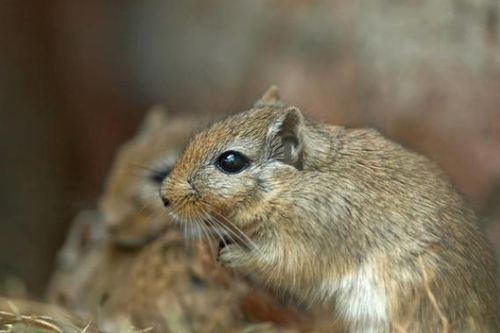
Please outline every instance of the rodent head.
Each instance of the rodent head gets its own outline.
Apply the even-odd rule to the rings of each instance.
[[[175,219],[185,222],[195,221],[200,223],[210,216],[216,219],[229,220],[240,228],[244,226],[241,218],[234,218],[256,210],[263,201],[266,194],[275,190],[269,183],[269,179],[275,179],[280,175],[284,176],[292,170],[302,169],[303,144],[301,136],[304,120],[300,111],[294,107],[288,107],[279,101],[276,88],[272,87],[255,105],[252,109],[230,117],[223,121],[213,125],[193,138],[190,144],[176,163],[170,174],[162,184],[160,194]]]
[[[112,239],[118,244],[128,246],[135,246],[140,245],[156,235],[169,221],[165,218],[163,205],[157,200],[153,200],[162,182],[174,164],[181,151],[187,144],[192,133],[198,131],[199,121],[189,117],[178,117],[168,114],[164,108],[156,106],[149,111],[143,121],[136,135],[119,150],[107,179],[103,195],[99,201],[99,209],[103,216],[103,222]]]

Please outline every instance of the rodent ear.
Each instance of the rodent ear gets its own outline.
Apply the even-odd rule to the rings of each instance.
[[[291,165],[300,170],[302,169],[303,149],[302,131],[301,131],[304,121],[303,115],[299,109],[295,107],[288,107],[285,111],[276,121],[271,124],[268,131],[267,143],[268,149],[268,155],[270,159],[276,159],[286,164]]]
[[[272,105],[278,103],[280,100],[280,96],[279,91],[276,85],[271,85],[263,95],[255,104],[255,106],[264,105]]]
[[[155,105],[149,109],[142,122],[139,128],[138,133],[148,133],[155,132],[164,126],[167,122],[169,117],[167,109],[161,105]]]

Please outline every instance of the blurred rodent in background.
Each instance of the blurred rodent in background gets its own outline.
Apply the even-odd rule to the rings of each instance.
[[[167,111],[160,106],[156,106],[147,114],[134,139],[123,145],[116,156],[107,179],[103,194],[99,200],[99,208],[103,215],[103,221],[115,242],[125,246],[139,246],[152,237],[157,237],[168,219],[162,209],[162,203],[158,199],[158,191],[159,185],[163,179],[169,172],[178,156],[188,142],[188,138],[202,128],[208,121],[208,115],[200,117],[186,116],[169,116]]]

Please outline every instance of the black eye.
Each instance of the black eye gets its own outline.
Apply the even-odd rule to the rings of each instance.
[[[239,173],[250,165],[250,162],[247,157],[238,152],[234,151],[227,151],[219,156],[216,162],[217,167],[224,172],[229,173]]]
[[[169,174],[171,170],[171,168],[167,167],[162,168],[164,169],[154,170],[150,176],[150,178],[153,182],[157,184],[161,184],[163,181]]]

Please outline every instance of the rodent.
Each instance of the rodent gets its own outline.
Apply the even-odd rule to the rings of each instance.
[[[99,201],[99,209],[103,217],[103,224],[115,243],[127,247],[138,247],[143,245],[161,234],[168,222],[165,216],[161,202],[157,200],[156,194],[163,178],[168,174],[176,159],[189,141],[189,137],[201,129],[206,120],[189,116],[178,117],[169,114],[165,108],[159,105],[153,107],[148,111],[135,136],[121,147],[117,153],[106,181],[104,191]]]
[[[161,185],[160,196],[173,220],[211,231],[222,238],[218,259],[224,265],[244,274],[256,276],[273,289],[310,304],[325,303],[349,328],[349,332],[498,332],[497,305],[494,258],[489,244],[478,228],[476,216],[441,169],[431,160],[386,138],[374,129],[350,129],[310,121],[298,108],[282,103],[276,87],[271,87],[251,109],[229,117],[214,124],[194,137]]]

